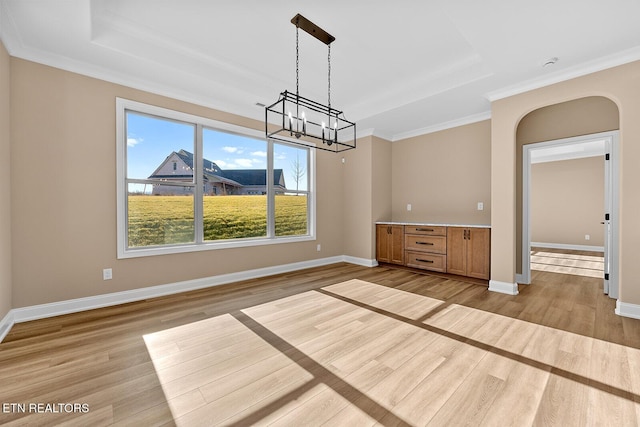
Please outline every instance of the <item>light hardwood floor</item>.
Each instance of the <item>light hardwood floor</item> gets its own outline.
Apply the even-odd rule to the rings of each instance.
[[[531,248],[531,270],[546,271],[565,274],[599,278],[603,278],[604,272],[604,253],[561,249],[539,248]]]
[[[614,315],[614,301],[601,294],[600,279],[534,271],[532,285],[520,287],[520,296],[510,296],[487,292],[486,283],[386,266],[367,268],[343,263],[146,301],[16,325],[0,347],[0,403],[87,403],[90,411],[85,414],[0,412],[0,422],[9,425],[245,425],[328,426],[360,425],[419,426],[482,425],[635,426],[640,421],[640,321]]]

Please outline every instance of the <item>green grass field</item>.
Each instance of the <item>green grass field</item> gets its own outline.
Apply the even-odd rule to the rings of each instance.
[[[129,195],[128,202],[129,247],[137,247],[159,245],[187,243],[194,241],[194,217],[193,196],[159,196]],[[267,218],[266,214],[267,206],[266,196],[205,196],[203,204],[203,228],[205,241],[266,236]],[[294,235],[303,235],[307,233],[307,196],[299,196],[277,195],[275,199],[275,228],[277,236]]]

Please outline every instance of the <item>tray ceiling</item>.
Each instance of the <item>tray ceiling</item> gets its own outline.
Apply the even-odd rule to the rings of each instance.
[[[0,35],[10,55],[261,120],[265,111],[255,104],[271,104],[284,89],[295,90],[295,28],[289,21],[299,12],[337,38],[331,47],[332,105],[345,111],[348,119],[358,122],[359,134],[374,134],[392,140],[490,117],[490,101],[616,65],[640,59],[640,28],[635,21],[640,14],[640,2],[629,0],[539,0],[535,2],[518,0],[492,0],[390,1],[370,0],[309,2],[248,0],[243,1],[65,0],[0,0]],[[323,102],[327,96],[327,47],[301,31],[300,38],[300,94]],[[555,65],[542,67],[550,57],[560,58]]]

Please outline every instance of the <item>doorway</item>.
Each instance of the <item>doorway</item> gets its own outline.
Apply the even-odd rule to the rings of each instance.
[[[618,131],[613,131],[524,145],[522,162],[523,180],[522,265],[522,274],[517,277],[518,283],[531,284],[531,255],[532,241],[531,232],[532,228],[531,217],[531,187],[532,179],[531,168],[532,164],[540,162],[575,159],[597,156],[604,156],[604,215],[600,221],[603,231],[604,254],[603,275],[603,292],[613,298],[618,298],[618,273],[617,269],[618,227],[618,164],[619,160]]]

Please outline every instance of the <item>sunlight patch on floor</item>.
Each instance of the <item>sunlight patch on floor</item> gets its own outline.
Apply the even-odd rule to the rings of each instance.
[[[604,257],[596,255],[581,255],[565,253],[551,252],[540,250],[531,250],[531,270],[543,271],[564,274],[568,274],[589,277],[602,278],[604,274]]]
[[[559,417],[587,398],[594,410],[592,422],[608,420],[605,409],[613,407],[623,419],[634,420],[640,410],[640,360],[640,350],[541,325],[360,280],[350,280],[231,313],[143,336],[176,425],[369,425],[380,424],[439,425],[462,420],[472,423],[534,424],[542,414]],[[568,390],[572,399],[563,398]]]

